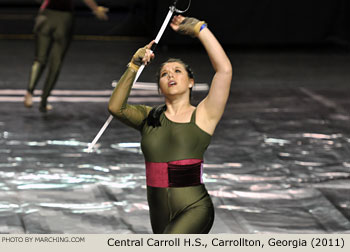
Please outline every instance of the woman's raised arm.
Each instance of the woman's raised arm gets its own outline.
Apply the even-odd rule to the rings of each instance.
[[[180,16],[175,16],[171,24],[172,28],[180,33],[191,35],[193,37],[197,37],[203,45],[208,55],[215,72],[210,87],[208,95],[200,103],[197,107],[196,121],[197,125],[208,133],[212,134],[223,113],[229,96],[232,77],[232,67],[230,61],[222,47],[214,35],[208,28],[205,22],[192,18],[187,18]]]

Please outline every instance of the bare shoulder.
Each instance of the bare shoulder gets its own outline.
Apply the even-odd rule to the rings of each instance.
[[[196,111],[196,120],[195,122],[198,127],[207,133],[211,135],[213,135],[213,134],[218,123],[218,120],[214,120],[209,117],[208,112],[205,107],[203,101],[202,102],[198,104]]]

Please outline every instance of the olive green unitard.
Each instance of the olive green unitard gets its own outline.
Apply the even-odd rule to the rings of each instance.
[[[195,122],[196,109],[192,114],[191,121],[187,123],[179,123],[169,120],[163,112],[160,116],[160,126],[156,127],[147,124],[147,118],[152,108],[144,105],[134,105],[126,104],[136,72],[129,67],[120,80],[111,97],[110,106],[115,106],[121,110],[112,112],[114,116],[126,124],[140,131],[141,135],[141,147],[145,158],[146,164],[147,197],[149,205],[151,224],[154,233],[208,233],[212,226],[214,219],[214,208],[212,202],[202,181],[202,177],[203,155],[210,142],[211,136],[199,128]]]
[[[33,93],[35,88],[38,83],[43,72],[46,66],[48,66],[48,71],[41,98],[41,107],[46,108],[47,99],[55,85],[61,68],[64,57],[72,38],[73,16],[72,12],[73,10],[73,0],[45,0],[41,7],[38,15],[36,18],[34,27],[35,41],[35,58],[31,69],[30,78],[27,90],[31,93]]]

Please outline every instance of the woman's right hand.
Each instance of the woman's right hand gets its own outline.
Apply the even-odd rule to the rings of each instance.
[[[130,62],[129,67],[130,67],[137,71],[142,64],[146,65],[150,63],[154,58],[155,55],[154,54],[151,50],[152,45],[156,42],[153,39],[149,44],[142,48],[139,48],[133,56]]]

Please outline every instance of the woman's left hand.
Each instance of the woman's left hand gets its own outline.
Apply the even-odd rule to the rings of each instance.
[[[175,15],[172,20],[170,24],[171,28],[175,31],[178,31],[179,29],[179,27],[181,23],[186,18],[181,15]]]
[[[170,25],[173,30],[181,34],[185,35],[189,35],[192,37],[197,37],[200,31],[202,25],[207,24],[204,22],[192,17],[184,17],[181,15],[178,15],[174,16]]]

